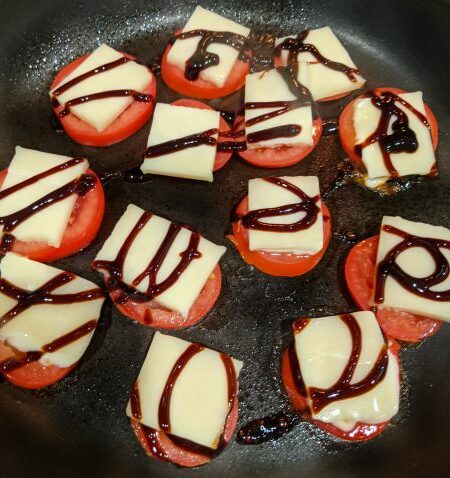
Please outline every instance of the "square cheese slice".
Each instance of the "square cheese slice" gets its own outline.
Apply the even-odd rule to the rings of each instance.
[[[303,84],[308,87],[315,101],[342,94],[361,88],[365,83],[365,79],[360,75],[356,75],[356,81],[352,81],[345,73],[334,70],[317,61],[316,57],[312,54],[308,52],[303,52],[298,54],[297,61],[309,63],[307,82]],[[304,40],[304,44],[309,44],[314,46],[322,56],[329,60],[343,64],[351,68],[357,68],[347,51],[330,27],[322,27],[324,28],[310,30]],[[288,50],[282,50],[281,57],[282,62],[286,65],[288,58]],[[279,38],[276,42],[277,46],[283,42],[286,38],[296,38],[294,36]]]
[[[390,275],[388,275],[385,284],[383,303],[375,304],[381,307],[391,307],[427,317],[450,322],[450,301],[435,301],[409,291]],[[377,256],[377,267],[386,257],[390,251],[403,241],[403,238],[396,234],[384,230],[385,226],[392,226],[408,234],[424,238],[441,240],[450,242],[450,229],[418,222],[409,221],[400,217],[385,216],[382,221]],[[411,247],[398,255],[396,262],[403,271],[414,278],[422,278],[434,273],[436,268],[435,262],[429,253],[422,247]],[[450,276],[446,279],[432,287],[430,291],[450,291]],[[438,248],[449,264],[450,262],[450,249]]]
[[[307,323],[301,327],[294,326],[295,349],[306,391],[311,388],[328,389],[337,383],[350,359],[353,342],[349,326],[342,320],[340,315],[306,319]],[[385,376],[376,386],[366,393],[348,398],[333,401],[317,412],[312,412],[313,418],[332,424],[345,431],[351,431],[358,422],[371,424],[380,423],[388,420],[397,413],[399,406],[399,372],[398,361],[389,350],[388,354],[389,360]],[[369,310],[345,315],[351,315],[361,333],[361,354],[349,384],[354,384],[364,380],[373,368],[385,344],[384,338],[374,313]]]
[[[70,294],[76,294],[85,291],[97,290],[100,294],[97,299],[86,301],[77,301],[66,296],[66,303],[59,304],[51,303],[37,303],[27,308],[0,327],[0,342],[5,342],[23,352],[36,351],[42,351],[42,347],[66,335],[90,321],[99,319],[104,299],[104,293],[95,284],[76,275],[73,280],[50,291],[51,295]],[[1,281],[5,281],[22,290],[31,293],[36,291],[49,281],[64,272],[59,269],[28,259],[13,253],[6,253],[0,263]],[[87,347],[94,333],[95,329],[75,341],[55,351],[44,353],[39,360],[43,364],[67,367],[75,363],[80,359]],[[19,302],[4,292],[0,292],[0,317],[3,318]]]
[[[317,215],[316,221],[307,229],[294,232],[275,232],[249,229],[249,249],[253,251],[263,251],[286,252],[311,255],[316,253],[323,248],[323,219],[318,178],[314,176],[288,176],[280,178],[299,188],[310,197],[318,197],[316,204],[320,210]],[[269,182],[262,178],[249,180],[248,199],[249,211],[282,206],[302,202],[298,196],[285,188]],[[275,224],[291,224],[305,218],[306,212],[300,212],[281,216],[262,218],[263,222]]]
[[[226,249],[225,247],[216,245],[201,236],[198,248],[201,256],[192,260],[173,285],[155,297],[155,300],[163,306],[177,312],[186,317],[191,307]],[[137,285],[133,285],[133,281],[145,270],[164,241],[171,222],[157,215],[153,215],[137,235],[131,245],[125,258],[123,270],[123,282],[142,293],[146,293],[149,283],[147,276]],[[121,247],[145,211],[134,205],[129,205],[95,259],[99,260],[114,261]],[[180,262],[180,256],[187,248],[192,232],[183,226],[173,242],[156,276],[157,283],[164,281],[173,271]]]
[[[33,214],[13,229],[12,234],[17,240],[42,242],[58,248],[70,218],[77,196],[74,194],[45,208]],[[36,182],[7,195],[0,199],[0,217],[4,217],[24,209],[45,196],[77,178],[85,172],[89,165],[87,159],[71,167],[41,179]],[[1,192],[43,172],[70,161],[72,158],[65,156],[42,152],[17,146],[15,154],[9,166],[6,177],[0,189]]]
[[[92,76],[84,80],[57,96],[58,102],[62,105],[73,99],[92,94],[107,91],[128,89],[143,92],[154,79],[146,67],[135,62],[131,61],[119,66]],[[131,96],[125,97],[114,97],[95,100],[71,107],[71,112],[76,116],[93,127],[99,132],[104,131],[114,120],[118,118],[133,101]],[[54,90],[60,87],[69,81],[81,75],[98,67],[122,58],[124,55],[105,44],[103,44],[86,57],[83,62],[50,92],[51,97]]]
[[[284,145],[297,145],[302,144],[309,145],[313,145],[313,127],[311,106],[308,105],[295,108],[269,119],[262,121],[250,126],[246,124],[247,148],[251,149],[272,147],[273,148]],[[255,103],[292,101],[298,99],[290,90],[286,82],[277,69],[270,69],[272,70],[246,75],[245,100],[246,105],[245,114],[245,119],[246,123],[255,118],[281,109],[283,107],[257,108],[248,108],[247,103]],[[272,128],[290,125],[300,126],[301,130],[296,136],[281,137],[265,140],[249,141],[251,134]]]
[[[228,383],[226,370],[220,353],[205,347],[193,356],[186,363],[174,384],[171,396],[169,413],[170,417],[170,434],[183,438],[212,449],[216,449],[226,421],[229,410]],[[182,355],[193,344],[183,340],[156,332],[137,380],[142,417],[139,421],[145,425],[157,429],[161,429],[158,417],[158,411],[165,386],[172,370]],[[237,379],[243,364],[239,360],[231,359]],[[128,416],[132,417],[131,407],[129,402],[126,411]]]
[[[209,135],[217,141],[220,118],[220,113],[213,110],[195,108],[158,103],[155,108],[152,124],[147,143],[149,148],[171,141],[215,129],[217,133]],[[141,169],[144,173],[148,173],[183,178],[202,180],[213,182],[213,170],[216,153],[216,145],[201,144],[158,156],[144,159]]]
[[[429,174],[436,162],[430,131],[412,111],[397,101],[397,106],[408,116],[409,126],[415,133],[418,143],[418,149],[412,153],[393,153],[389,156],[400,177],[413,174],[424,175]],[[357,101],[354,110],[353,119],[357,144],[361,143],[377,129],[382,111],[373,105],[370,98],[366,98]],[[385,165],[381,149],[379,143],[374,143],[362,149],[362,160],[366,168],[369,179],[382,178],[389,178],[390,174]],[[420,113],[425,114],[425,108],[422,97],[422,92],[415,92],[398,95]],[[396,119],[392,117],[388,133],[392,134],[392,124]]]
[[[182,31],[183,33],[199,29],[220,32],[231,32],[242,36],[246,38],[250,34],[250,29],[206,9],[198,5]],[[238,58],[239,51],[225,44],[213,43],[207,47],[207,51],[215,54],[219,56],[219,64],[214,66],[208,67],[201,71],[199,77],[204,80],[208,81],[219,87],[223,87],[227,80]],[[168,63],[181,68],[184,73],[186,61],[195,53],[201,37],[198,36],[191,38],[176,40],[171,48],[167,58]]]

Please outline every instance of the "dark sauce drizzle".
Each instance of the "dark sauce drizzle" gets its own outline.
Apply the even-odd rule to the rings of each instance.
[[[20,224],[38,212],[68,197],[74,193],[81,197],[87,194],[90,190],[94,188],[96,181],[94,176],[89,174],[84,174],[77,178],[49,193],[20,210],[6,216],[0,217],[0,224],[3,225],[3,235],[0,247],[0,253],[4,254],[13,247],[14,237],[10,234]],[[84,160],[81,158],[74,158],[57,166],[38,174],[4,190],[0,191],[0,200],[33,184],[40,180],[67,169],[73,167]]]
[[[440,291],[433,291],[432,287],[438,285],[449,277],[450,267],[449,262],[440,249],[445,249],[450,250],[450,242],[442,239],[424,238],[407,233],[393,226],[386,225],[382,226],[384,231],[401,237],[403,240],[390,250],[386,256],[378,265],[375,288],[375,303],[382,304],[384,299],[386,279],[390,276],[404,288],[408,291],[416,295],[424,297],[430,300],[446,302],[450,300],[450,290]],[[435,264],[435,271],[427,277],[421,278],[414,277],[405,272],[396,262],[397,257],[403,252],[414,247],[423,248],[429,253]]]
[[[274,232],[295,232],[307,229],[317,221],[317,216],[320,210],[316,203],[319,198],[317,196],[312,198],[295,185],[277,177],[269,177],[263,179],[267,182],[286,189],[297,196],[301,202],[270,208],[265,208],[249,212],[243,216],[237,215],[235,208],[232,219],[232,223],[241,220],[246,229],[260,230]],[[298,213],[303,211],[306,215],[294,223],[286,224],[273,224],[262,221],[263,218],[274,217]]]
[[[399,103],[411,112],[430,130],[430,125],[425,115],[424,115],[403,99],[391,92],[384,92],[378,95],[376,89],[374,91],[368,92],[365,96],[371,99],[372,104],[381,111],[381,116],[376,130],[367,138],[362,143],[355,145],[355,153],[361,157],[363,148],[375,143],[379,144],[381,149],[385,166],[391,177],[395,178],[400,175],[392,163],[391,154],[400,153],[414,153],[419,147],[416,135],[409,125],[408,115],[397,105]],[[392,123],[392,133],[388,135],[388,131],[392,118],[396,118]]]
[[[205,349],[201,344],[192,343],[182,354],[175,363],[168,377],[159,403],[158,414],[159,427],[170,439],[174,443],[179,447],[191,453],[195,453],[210,458],[215,457],[221,453],[225,447],[227,443],[224,436],[225,430],[225,426],[219,439],[217,448],[213,449],[174,435],[171,432],[170,417],[170,405],[172,392],[175,386],[176,382],[182,371],[192,357]],[[237,394],[237,379],[234,365],[231,358],[222,352],[220,356],[224,366],[227,378],[228,390],[228,415],[234,407]],[[158,431],[141,423],[136,424],[143,432],[149,449],[154,456],[164,461],[170,461],[170,458],[161,446],[158,437]],[[135,382],[130,398],[130,405],[133,418],[138,421],[142,419],[138,382]]]
[[[40,304],[68,304],[95,300],[106,297],[101,288],[96,288],[76,293],[60,294],[51,294],[54,290],[74,280],[77,276],[67,272],[63,272],[53,278],[34,291],[29,292],[14,285],[0,277],[0,293],[5,295],[18,302],[15,306],[0,318],[0,328],[8,323],[30,307]],[[0,363],[0,371],[5,373],[10,372],[23,366],[39,360],[44,353],[49,353],[54,352],[64,347],[90,333],[95,329],[98,320],[91,320],[86,323],[49,343],[42,346],[41,350],[24,353],[19,353],[17,357],[10,358]]]

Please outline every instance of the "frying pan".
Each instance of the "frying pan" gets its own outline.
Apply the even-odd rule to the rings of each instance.
[[[233,441],[215,461],[197,470],[185,470],[148,458],[134,437],[124,410],[132,383],[137,375],[154,331],[124,317],[108,304],[105,308],[99,329],[79,367],[60,383],[40,391],[28,392],[5,383],[0,385],[0,477],[183,477],[187,476],[264,477],[443,476],[450,468],[450,382],[448,376],[450,360],[450,326],[444,326],[436,336],[419,346],[406,347],[401,354],[405,378],[400,411],[392,426],[379,438],[367,444],[341,444],[304,422],[277,441],[255,446],[242,446]],[[230,244],[222,263],[224,282],[220,301],[203,322],[174,335],[222,350],[246,362],[240,380],[240,424],[289,407],[280,384],[280,354],[289,341],[291,321],[300,316],[320,316],[356,310],[343,287],[342,266],[351,244],[343,239],[349,230],[361,239],[375,233],[383,214],[399,214],[409,219],[450,226],[449,88],[450,80],[448,28],[450,24],[450,2],[409,0],[219,1],[201,1],[202,5],[254,28],[257,32],[294,33],[309,27],[331,26],[347,47],[371,86],[396,86],[411,91],[422,90],[440,123],[439,178],[427,179],[394,196],[380,197],[352,182],[332,192],[327,199],[335,233],[326,256],[318,267],[304,277],[289,279],[268,277],[244,264]],[[97,172],[125,169],[137,165],[146,143],[149,125],[121,144],[100,150],[81,146],[49,127],[51,108],[47,92],[52,79],[60,67],[104,42],[150,63],[176,28],[184,24],[197,2],[193,1],[47,0],[1,0],[0,55],[0,157],[2,169],[10,162],[15,145],[75,156],[86,155]],[[331,184],[343,154],[336,136],[325,136],[311,157],[287,170],[260,170],[235,159],[215,175],[214,184],[155,177],[149,183],[136,185],[117,180],[105,185],[107,204],[105,220],[97,240],[86,251],[56,264],[99,283],[100,279],[88,265],[129,202],[194,227],[216,243],[225,244],[229,210],[246,186],[247,179],[277,174],[318,175],[324,190]],[[324,117],[335,117],[348,99],[320,107]],[[237,109],[236,96],[215,104],[223,109]],[[159,101],[169,102],[177,96],[160,86]]]

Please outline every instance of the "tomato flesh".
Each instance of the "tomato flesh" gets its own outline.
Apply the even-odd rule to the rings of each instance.
[[[220,294],[221,288],[221,270],[219,265],[216,266],[191,308],[187,317],[184,317],[180,314],[164,308],[155,300],[146,302],[141,302],[131,299],[127,300],[124,304],[118,303],[118,299],[121,295],[121,291],[117,289],[110,291],[110,296],[118,310],[128,317],[144,325],[165,329],[177,329],[190,326],[198,322],[206,315],[216,302]],[[105,277],[105,283],[109,280]]]
[[[203,109],[214,110],[213,108],[199,101],[194,100],[190,99],[181,99],[172,103],[172,105],[189,107]],[[219,152],[219,150],[216,154],[213,170],[213,172],[217,171],[227,164],[230,159],[232,155],[232,152]],[[230,132],[231,128],[225,120],[220,116],[219,129],[218,143],[229,141],[226,137],[220,136]]]
[[[88,246],[95,238],[101,225],[104,213],[105,205],[104,193],[102,185],[97,175],[92,170],[88,169],[84,174],[92,175],[95,179],[94,187],[88,191],[85,195],[77,198],[68,224],[64,233],[59,247],[54,247],[44,243],[38,242],[28,242],[16,240],[14,242],[11,251],[40,262],[50,262],[75,254]],[[7,174],[7,170],[0,171],[0,188],[3,183]]]
[[[352,248],[347,258],[345,265],[345,276],[348,289],[353,299],[361,310],[370,310],[371,306],[371,299],[373,294],[376,269],[376,259],[379,240],[379,236],[377,235],[370,238],[363,240]],[[439,329],[443,322],[437,320],[428,318],[397,309],[378,307],[376,313],[377,318],[380,325],[386,335],[395,339],[408,342],[418,342],[435,334]]]
[[[285,253],[278,253],[258,251],[249,251],[248,231],[243,225],[241,220],[232,223],[232,227],[233,235],[227,237],[236,247],[244,260],[266,274],[277,276],[292,277],[304,274],[310,271],[320,262],[326,251],[331,237],[331,220],[329,211],[326,205],[322,201],[322,212],[324,219],[323,223],[324,239],[324,244],[322,249],[318,253],[311,255],[300,255]],[[239,204],[235,211],[239,215],[244,215],[248,213],[248,195]]]
[[[155,101],[145,102],[133,101],[117,119],[101,132],[99,132],[92,126],[77,117],[73,114],[69,114],[59,119],[61,124],[67,135],[77,142],[84,145],[98,147],[110,146],[124,140],[135,133],[147,123],[151,117],[153,112]],[[80,65],[89,55],[86,55],[75,60],[64,67],[56,76],[51,87],[52,90],[66,77]],[[151,76],[151,81],[142,93],[156,98],[156,80],[152,72],[148,69]],[[64,105],[59,105],[53,108],[56,115],[64,109]],[[135,58],[129,55],[123,53],[124,56],[134,60]]]

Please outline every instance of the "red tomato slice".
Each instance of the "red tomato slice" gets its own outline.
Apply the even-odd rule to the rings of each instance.
[[[161,65],[161,75],[164,81],[171,89],[176,91],[181,94],[192,97],[207,99],[212,99],[226,96],[242,88],[245,82],[245,77],[249,71],[249,63],[239,60],[237,60],[228,78],[223,87],[218,87],[212,83],[201,78],[194,81],[187,80],[182,69],[174,65],[168,64],[167,57],[172,45],[168,45],[162,58]]]
[[[214,110],[213,108],[199,101],[194,100],[190,99],[181,99],[172,103],[172,105],[190,107],[202,109]],[[232,155],[232,152],[218,152],[217,151],[213,170],[214,172],[222,168],[228,162]],[[227,122],[221,117],[220,117],[218,142],[225,142],[229,140],[225,137],[221,137],[220,134],[229,133],[231,129]]]
[[[81,144],[85,145],[98,147],[103,146],[109,146],[124,140],[136,132],[149,121],[152,115],[154,107],[154,102],[142,102],[134,101],[113,123],[100,133],[92,126],[78,118],[74,114],[70,114],[59,119],[65,131],[72,139]],[[89,55],[86,55],[73,61],[63,68],[56,76],[51,86],[51,89],[55,88],[59,83],[82,63]],[[152,80],[148,86],[142,93],[149,95],[156,99],[156,80],[151,70],[147,68],[151,75]],[[63,110],[64,106],[60,105],[54,109],[56,115]],[[130,55],[123,53],[126,57],[134,60],[135,58]]]
[[[353,113],[355,102],[365,97],[361,95],[356,98],[346,105],[339,118],[339,133],[342,146],[345,152],[352,161],[357,165],[361,165],[362,163],[361,158],[355,153],[356,137],[353,121]],[[436,118],[431,109],[425,103],[425,112],[431,128],[431,134],[434,150],[436,150],[438,146],[438,123]],[[406,92],[405,90],[385,87],[386,88],[377,88],[376,91],[381,93],[386,92],[391,92],[398,95]]]
[[[92,170],[88,169],[85,174],[93,175],[95,179],[95,186],[85,195],[77,198],[68,224],[62,238],[60,246],[56,248],[47,244],[39,242],[26,242],[15,240],[12,249],[12,251],[37,261],[44,262],[50,262],[75,254],[88,246],[95,238],[101,225],[104,213],[105,205],[104,193],[102,185],[98,177]],[[5,178],[8,170],[0,171],[0,188]]]
[[[33,362],[12,371],[4,373],[3,374],[8,381],[17,386],[28,389],[38,389],[48,386],[57,382],[70,373],[77,364],[76,363],[69,367],[62,368],[51,365],[46,366],[38,362]],[[15,357],[19,358],[20,354],[14,352],[11,348],[0,342],[0,363],[8,358]]]
[[[151,444],[146,437],[141,424],[136,419],[131,419],[132,428],[141,445],[145,450],[148,455],[161,461],[169,461],[177,465],[190,468],[200,466],[209,462],[212,458],[183,449],[175,444],[167,434],[161,431],[154,431],[153,439]],[[234,432],[238,418],[238,401],[236,398],[234,405],[227,418],[224,431],[224,439],[227,444],[230,441]]]
[[[349,431],[345,431],[329,423],[318,420],[312,419],[309,412],[306,398],[298,392],[294,381],[293,374],[288,355],[288,350],[283,354],[282,361],[282,382],[289,398],[295,409],[307,420],[319,428],[332,435],[342,440],[351,441],[366,441],[374,438],[380,434],[386,429],[390,422],[388,421],[377,424],[357,423],[353,429]],[[400,349],[399,345],[394,341],[389,341],[389,350],[396,356],[397,360],[399,360],[398,354]]]
[[[370,238],[363,240],[352,248],[347,258],[345,265],[345,275],[347,286],[352,297],[355,302],[361,310],[371,310],[370,300],[373,294],[377,251],[379,239],[378,235]],[[417,342],[433,335],[437,332],[442,324],[442,322],[437,320],[428,318],[407,312],[395,309],[378,307],[376,313],[378,321],[385,334],[390,337],[403,341],[412,342]]]
[[[124,304],[117,303],[117,299],[121,294],[120,290],[115,290],[110,292],[110,296],[116,307],[126,316],[144,325],[165,329],[177,329],[190,326],[198,322],[206,315],[216,302],[220,294],[221,286],[221,270],[219,265],[217,265],[191,308],[189,312],[188,317],[184,317],[180,314],[164,308],[156,301],[142,302],[129,300]]]
[[[249,149],[238,152],[239,156],[252,165],[265,168],[281,168],[291,166],[299,162],[310,154],[319,142],[322,132],[322,122],[321,118],[316,118],[313,122],[313,144],[309,146],[308,145],[296,146],[283,146],[275,148],[269,148]],[[243,116],[238,116],[235,124],[244,123]]]
[[[244,260],[266,274],[277,276],[292,277],[304,274],[314,268],[320,261],[326,252],[331,236],[331,222],[329,210],[326,205],[322,201],[322,215],[329,218],[323,222],[324,238],[324,245],[321,251],[313,255],[298,255],[286,253],[276,253],[257,251],[250,251],[248,244],[248,230],[242,225],[242,221],[232,222],[233,235],[227,237],[236,247]],[[240,215],[245,215],[248,211],[248,195],[240,203],[236,209],[236,213]]]

